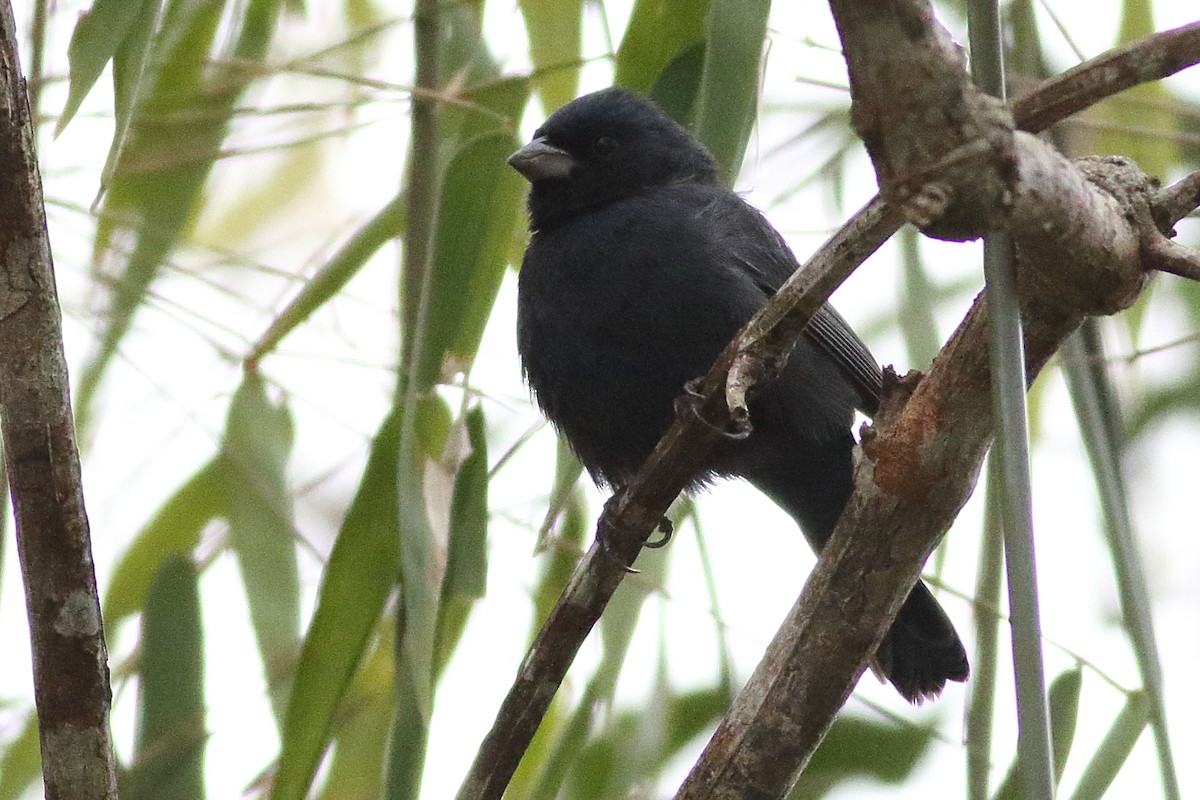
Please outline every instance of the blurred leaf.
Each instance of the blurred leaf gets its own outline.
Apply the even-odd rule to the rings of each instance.
[[[574,98],[577,89],[582,39],[581,35],[583,0],[519,0],[519,5],[524,19],[530,47],[530,55],[535,71],[534,82],[545,112],[550,112]]]
[[[271,796],[274,800],[303,800],[329,740],[333,719],[367,646],[371,632],[400,573],[397,478],[401,419],[394,411],[385,418],[373,442],[359,488],[347,512],[325,570],[314,616],[304,641],[282,737],[281,750]]]
[[[489,476],[485,418],[481,407],[476,406],[467,413],[466,420],[470,453],[460,466],[456,477],[451,508],[446,574],[443,584],[435,652],[435,674],[440,674],[456,647],[473,603],[485,595],[487,575],[488,490]]]
[[[467,369],[474,357],[507,263],[507,250],[523,193],[522,180],[504,161],[518,145],[513,128],[497,131],[497,119],[478,113],[462,120],[462,134],[472,136],[454,155],[444,177],[434,240],[431,283],[418,385],[429,386],[441,378]],[[528,99],[528,80],[522,79],[500,81],[474,93],[472,100],[508,120],[517,120]],[[488,132],[474,135],[480,129]]]
[[[599,622],[602,647],[601,660],[590,680],[565,729],[558,737],[537,789],[531,796],[537,800],[554,800],[568,775],[572,786],[587,786],[594,797],[623,796],[641,771],[639,758],[635,760],[627,750],[627,746],[641,726],[640,717],[653,714],[653,709],[640,709],[635,718],[613,727],[613,719],[608,719],[607,732],[616,738],[607,745],[600,746],[612,755],[604,760],[607,770],[602,775],[587,758],[581,758],[588,739],[602,710],[611,707],[616,686],[645,601],[650,592],[664,583],[667,560],[666,550],[647,549],[639,557],[638,566],[642,571],[635,580],[626,580],[616,591]]]
[[[637,0],[616,57],[614,82],[642,92],[648,92],[670,62],[687,49],[705,41],[705,20],[710,4],[701,0]]]
[[[851,779],[869,778],[889,784],[899,784],[910,776],[931,742],[934,731],[932,725],[908,725],[886,724],[846,715],[837,718],[789,795],[792,800],[821,797],[836,785]]]
[[[557,521],[558,533],[553,539],[547,539],[551,546],[543,549],[545,553],[541,574],[533,590],[534,610],[533,624],[536,631],[549,616],[557,600],[565,588],[583,551],[583,543],[591,530],[585,500],[576,483],[568,494],[564,508]]]
[[[930,364],[940,348],[941,340],[938,334],[933,305],[933,289],[920,248],[920,236],[914,227],[905,226],[899,233],[903,279],[898,318],[910,364],[919,369]]]
[[[761,63],[771,0],[711,0],[705,29],[707,42],[704,55],[704,68],[696,104],[696,135],[703,141],[717,161],[719,178],[727,185],[732,185],[740,168],[756,116]]]
[[[246,358],[247,365],[254,366],[281,341],[327,302],[335,297],[381,247],[403,231],[406,217],[405,198],[398,194],[357,230],[312,277],[282,311],[275,316],[268,328],[252,346]]]
[[[444,402],[434,396],[416,403],[415,437],[401,435],[396,479],[400,577],[400,603],[397,612],[396,678],[395,711],[387,761],[387,797],[399,800],[417,797],[421,780],[433,702],[435,653],[444,561],[433,532],[426,502],[426,458],[432,456],[429,445],[436,444],[439,452],[445,439],[443,422],[437,412],[445,408]]]
[[[215,460],[204,465],[169,498],[125,550],[113,571],[106,592],[103,615],[107,626],[112,629],[124,618],[141,610],[154,577],[168,557],[188,553],[197,546],[202,529],[214,519],[227,514],[226,486],[221,461]]]
[[[18,733],[5,741],[0,761],[0,797],[13,798],[24,796],[26,792],[41,776],[41,767],[39,729],[36,712],[32,712],[27,715]]]
[[[68,95],[54,132],[56,137],[66,128],[108,63],[127,41],[135,40],[145,44],[149,39],[160,4],[159,0],[95,0],[91,8],[79,15],[67,52],[70,66]],[[144,45],[137,55],[139,64],[144,53]]]
[[[95,241],[95,258],[108,251],[118,228],[133,228],[136,238],[122,272],[115,280],[98,351],[84,369],[76,391],[78,426],[85,429],[101,378],[118,349],[164,260],[176,245],[193,214],[209,172],[218,155],[236,101],[256,72],[250,66],[263,62],[282,0],[250,0],[237,6],[241,13],[223,23],[223,4],[200,0],[178,0],[169,4],[158,32],[151,40],[144,67],[114,67],[116,77],[137,72],[136,104],[124,135],[119,127],[103,177],[107,191]],[[132,101],[133,89],[117,87],[117,108]],[[231,46],[217,48],[218,31]],[[213,54],[224,64],[236,66],[213,67]]]
[[[534,551],[541,552],[545,547],[547,539],[566,507],[583,471],[583,467],[565,439],[559,435],[556,442],[555,472],[546,513],[537,535]]]
[[[1109,124],[1096,133],[1096,153],[1128,155],[1148,174],[1165,177],[1172,166],[1179,162],[1179,153],[1175,144],[1177,121],[1169,106],[1170,95],[1162,81],[1152,81],[1122,92],[1121,102],[1105,103],[1095,109],[1096,115]],[[1125,44],[1142,39],[1156,32],[1150,0],[1123,0],[1118,44]]]
[[[663,69],[654,83],[649,94],[663,110],[682,124],[690,127],[694,122],[696,99],[699,93],[705,60],[705,43],[701,41],[687,47],[677,54]]]
[[[384,781],[380,765],[384,762],[393,714],[394,674],[393,664],[394,640],[391,634],[393,626],[385,622],[379,626],[381,631],[371,652],[363,661],[339,709],[335,723],[336,739],[327,777],[319,800],[355,800],[383,797]]]
[[[120,794],[129,800],[168,798],[175,800],[202,800],[205,796],[203,770],[205,739],[204,658],[197,575],[191,560],[178,553],[165,560],[150,588],[143,615],[139,665],[139,718],[132,767],[121,779]]]
[[[251,618],[270,690],[273,710],[280,724],[284,720],[299,636],[299,582],[292,507],[286,471],[293,439],[293,422],[285,402],[275,406],[269,399],[261,375],[248,374],[231,401],[221,453],[229,507],[230,543],[238,561],[246,591]]]
[[[1071,800],[1099,800],[1104,797],[1113,780],[1124,764],[1150,719],[1150,704],[1148,696],[1139,690],[1130,693],[1125,705],[1081,776]]]
[[[1060,781],[1071,749],[1078,719],[1079,703],[1082,681],[1082,669],[1078,666],[1060,674],[1049,687],[1048,692],[1055,782]],[[994,800],[1018,800],[1025,797],[1024,786],[1020,778],[1021,772],[1019,757],[1013,764],[994,796]]]
[[[1197,362],[1197,367],[1177,376],[1170,384],[1162,387],[1148,387],[1142,389],[1140,403],[1131,413],[1127,424],[1129,440],[1135,439],[1173,415],[1182,412],[1189,412],[1194,415],[1200,412],[1200,362]]]

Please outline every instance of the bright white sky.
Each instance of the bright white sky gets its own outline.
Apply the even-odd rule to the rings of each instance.
[[[150,512],[213,451],[239,370],[216,355],[211,340],[243,352],[242,338],[260,333],[265,308],[278,308],[295,288],[270,276],[221,269],[210,252],[199,251],[180,259],[234,290],[235,297],[178,272],[156,287],[163,300],[140,318],[102,398],[102,424],[89,444],[84,476],[100,581]],[[388,402],[393,348],[390,308],[397,259],[391,250],[352,283],[347,295],[264,364],[267,374],[287,389],[297,419],[296,486],[315,485],[298,508],[299,529],[323,550],[357,478],[366,442]],[[536,569],[528,524],[541,518],[550,477],[551,435],[544,431],[493,483],[492,567],[487,598],[476,610],[459,655],[444,679],[433,729],[424,798],[452,797],[522,655]],[[1078,653],[1130,688],[1138,681],[1124,638],[1115,625],[1116,597],[1091,486],[1065,388],[1055,375],[1044,393],[1041,436],[1034,460],[1035,508],[1049,673],[1069,668]],[[1137,521],[1153,592],[1174,740],[1185,797],[1200,794],[1200,765],[1187,756],[1200,746],[1200,690],[1190,671],[1200,659],[1199,539],[1194,520],[1194,466],[1183,456],[1200,446],[1200,426],[1181,421],[1148,435],[1129,458]],[[801,586],[814,559],[788,519],[745,485],[721,485],[701,500],[724,619],[740,679],[748,675]],[[248,629],[232,560],[221,556],[203,577],[208,644],[210,797],[237,797],[278,747]],[[297,199],[276,240],[239,243],[256,261],[290,271],[315,267],[352,228],[394,194],[401,170],[406,107],[393,96],[364,115],[376,123],[323,150],[326,193]],[[649,599],[618,696],[621,703],[641,703],[655,662],[659,620],[669,629],[671,677],[684,687],[708,684],[714,675],[713,623],[692,537],[687,530],[671,544],[673,563],[667,591]],[[775,39],[767,61],[764,107],[840,102],[838,92],[795,82],[797,75],[844,84],[844,67],[836,51],[805,46],[802,37],[832,49],[838,44],[824,2],[776,3]],[[809,117],[787,112],[756,134],[739,186],[785,233],[801,258],[840,220],[826,197],[814,189],[775,204],[802,168],[771,152]],[[913,719],[937,718],[948,743],[935,744],[917,779],[900,788],[858,785],[840,789],[835,798],[961,796],[963,688],[951,685],[940,702],[915,711],[868,677],[859,696]],[[491,319],[473,381],[489,389],[492,461],[538,417],[525,403],[513,341],[513,281],[509,279]],[[75,375],[92,350],[97,303],[86,279],[92,224],[78,213],[52,206],[49,213],[66,319],[67,352]],[[49,198],[88,202],[111,134],[109,90],[100,85],[81,116],[56,143],[44,142],[44,175]],[[0,598],[0,699],[23,711],[31,698],[27,638],[15,553],[8,539]],[[889,312],[898,291],[891,246],[861,269],[834,298],[839,308],[858,327]],[[1115,0],[1083,3],[1051,3],[1085,53],[1093,56],[1110,46],[1120,10]],[[1124,697],[1086,671],[1075,753],[1090,755],[1109,726]],[[972,593],[980,511],[974,499],[948,537],[947,585],[957,593]],[[513,73],[529,65],[514,1],[490,0],[487,21],[498,56]],[[925,244],[939,278],[980,281],[979,246]],[[1110,796],[1156,795],[1158,781],[1148,734]],[[247,168],[265,175],[269,159],[237,158],[220,165],[211,192],[224,200],[245,189]],[[1125,374],[1136,380],[1157,381],[1197,356],[1194,344],[1141,360]],[[321,3],[310,3],[310,20],[288,56],[326,45],[334,35]],[[51,72],[63,73],[76,2],[59,5],[49,58]],[[338,87],[299,79],[271,86],[270,101],[337,97]],[[1148,324],[1143,344],[1171,341],[1186,332],[1178,309],[1160,308]],[[409,73],[406,41],[400,37],[372,75],[403,83]],[[120,748],[127,756],[132,739],[133,691],[118,695],[114,723]],[[856,207],[875,190],[869,165],[860,158],[846,186],[847,205]],[[894,334],[869,341],[881,362],[909,368],[902,342]],[[997,732],[997,781],[1011,758],[1015,722],[1002,715]],[[1196,18],[1190,3],[1161,4],[1160,30]],[[220,243],[237,220],[205,218],[198,228],[201,241]],[[969,604],[946,594],[942,601],[972,646]],[[114,665],[131,652],[134,630],[113,631]],[[585,89],[607,84],[610,69],[602,61],[585,69]],[[1046,41],[1064,67],[1073,63],[1072,51],[1044,25]],[[938,321],[943,338],[965,310],[969,294]],[[606,49],[594,16],[588,17],[588,52]],[[1173,82],[1181,90],[1200,98],[1200,73]],[[683,758],[661,788],[668,794],[696,754]],[[0,710],[0,738],[15,730],[16,712]],[[627,14],[610,2],[610,25],[618,38]],[[581,652],[581,666],[595,665],[600,649],[590,642]],[[305,562],[311,598],[320,565]],[[1004,709],[1012,683],[1002,676],[998,705]],[[46,110],[61,107],[60,86],[47,96]],[[1064,780],[1070,786],[1082,765],[1077,757]],[[530,131],[542,115],[535,107],[525,120]],[[870,714],[859,700],[849,707]]]

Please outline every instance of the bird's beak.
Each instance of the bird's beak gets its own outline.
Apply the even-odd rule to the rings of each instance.
[[[550,179],[565,179],[569,177],[577,164],[576,160],[567,152],[549,144],[540,136],[515,152],[507,159],[507,163],[531,182]]]

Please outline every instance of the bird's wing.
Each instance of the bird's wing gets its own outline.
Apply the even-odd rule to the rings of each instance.
[[[731,192],[723,192],[714,201],[714,219],[720,221],[720,235],[725,239],[738,264],[768,296],[772,296],[800,266],[784,239],[762,214]],[[871,352],[841,315],[828,302],[819,308],[804,331],[812,342],[833,358],[843,373],[853,382],[862,402],[860,409],[869,414],[877,412],[882,389],[882,371]]]

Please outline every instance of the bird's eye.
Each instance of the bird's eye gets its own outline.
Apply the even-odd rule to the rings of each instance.
[[[602,156],[607,156],[612,154],[618,148],[618,143],[616,139],[606,136],[601,136],[593,143],[593,148],[596,154]]]

